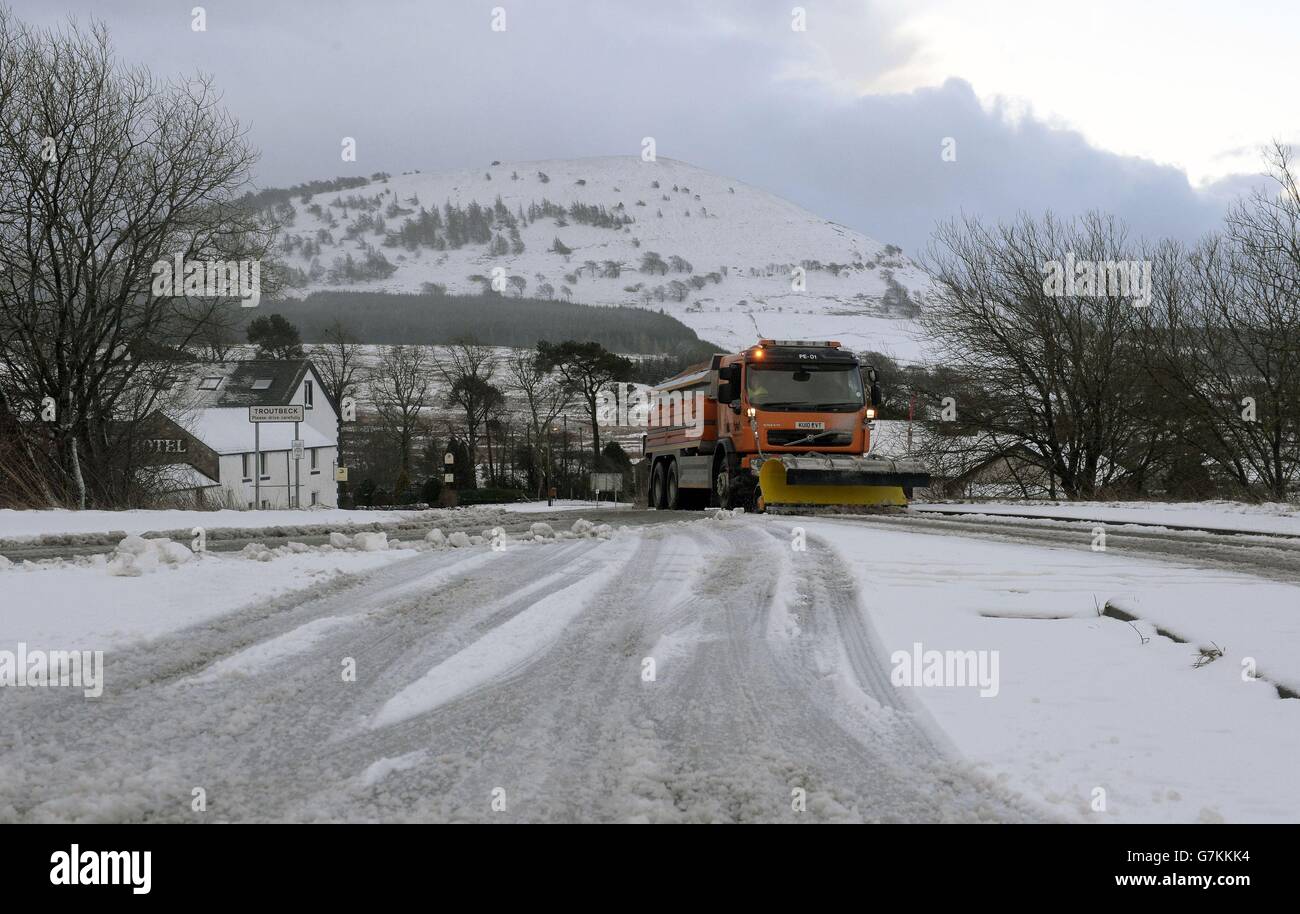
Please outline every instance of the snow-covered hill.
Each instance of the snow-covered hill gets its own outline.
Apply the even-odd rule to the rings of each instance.
[[[300,294],[321,289],[417,292],[432,282],[453,293],[479,291],[495,277],[504,294],[568,299],[587,304],[624,304],[665,310],[714,343],[736,348],[752,343],[756,337],[838,339],[850,347],[876,349],[909,360],[919,351],[914,321],[924,301],[928,277],[899,250],[824,219],[758,188],[667,158],[647,163],[636,156],[507,163],[442,174],[409,173],[342,190],[295,197],[277,210],[285,224],[282,257],[307,277]],[[803,290],[796,288],[799,268],[804,270]]]

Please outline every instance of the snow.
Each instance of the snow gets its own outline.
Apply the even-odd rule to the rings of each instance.
[[[412,518],[413,511],[355,511],[340,509],[314,508],[300,511],[281,511],[261,510],[241,511],[225,509],[212,511],[152,509],[114,511],[98,510],[75,511],[62,509],[32,510],[0,509],[0,540],[19,541],[37,539],[43,536],[116,532],[135,534],[188,529],[198,526],[208,529],[245,528],[315,525],[344,526],[352,524],[395,523]]]
[[[529,502],[506,503],[492,506],[510,513],[538,513],[554,511],[571,511],[597,508],[601,509],[632,508],[636,506],[625,501],[616,503],[607,500],[599,502],[592,500],[568,499],[555,499],[552,505],[548,505],[545,500]]]
[[[597,305],[625,305],[661,309],[697,332],[700,337],[733,350],[752,344],[759,338],[838,339],[850,348],[868,348],[910,361],[919,357],[923,345],[911,315],[883,303],[890,276],[917,298],[927,293],[930,281],[915,263],[878,241],[820,217],[761,189],[663,156],[653,163],[630,156],[521,162],[436,174],[408,174],[344,191],[315,194],[312,205],[385,194],[380,211],[394,201],[418,212],[413,196],[425,207],[477,202],[490,208],[498,195],[512,214],[544,199],[568,207],[575,202],[604,206],[614,215],[629,214],[635,221],[621,230],[570,223],[560,227],[549,217],[521,227],[524,253],[492,257],[479,245],[444,251],[383,246],[383,235],[366,231],[359,238],[376,247],[397,269],[388,279],[334,286],[323,279],[304,290],[356,289],[417,293],[425,282],[443,283],[451,293],[479,292],[482,286],[467,277],[499,267],[528,281],[525,295],[534,295],[542,282],[571,288],[572,301]],[[645,301],[625,288],[643,282],[647,288],[717,272],[726,274],[720,283],[710,281],[683,300]],[[336,246],[322,245],[319,261],[326,268],[346,251],[355,253],[356,241],[343,241],[346,226],[361,213],[334,205]],[[643,253],[685,257],[694,272],[651,275],[637,272]],[[285,233],[309,238],[328,225],[298,204],[296,219]],[[826,269],[807,269],[805,290],[793,291],[791,268],[807,261],[848,266],[837,275]],[[621,276],[606,278],[585,268],[586,261],[623,263]],[[573,251],[567,257],[549,251],[555,236]],[[306,271],[311,261],[296,254],[286,259]],[[389,231],[397,230],[405,216],[383,219]],[[577,271],[576,283],[565,279]],[[551,179],[542,184],[539,171]]]
[[[1191,538],[1185,562],[1094,551],[1070,529],[1051,547],[918,532],[848,517],[796,518],[716,512],[617,531],[577,516],[569,529],[533,527],[497,551],[458,531],[461,547],[424,542],[377,551],[304,546],[181,557],[185,545],[128,537],[116,553],[150,565],[137,576],[110,576],[106,556],[19,564],[0,569],[0,648],[106,650],[105,700],[21,691],[3,697],[24,745],[0,738],[0,819],[173,819],[190,814],[175,798],[204,783],[220,792],[219,819],[484,820],[493,788],[506,785],[510,820],[685,821],[1017,821],[1036,818],[1086,822],[1294,821],[1300,813],[1300,701],[1281,699],[1275,686],[1300,689],[1300,586],[1194,566],[1198,542]],[[909,654],[924,651],[997,651],[996,688],[903,686],[893,680],[895,653]],[[340,657],[358,661],[355,682],[339,681]],[[807,789],[807,812],[790,810],[791,787]],[[1202,649],[1218,646],[1224,655],[1197,667]]]
[[[207,553],[185,565],[159,568],[155,573],[123,578],[106,574],[103,564],[36,566],[24,571],[20,565],[0,572],[0,586],[6,595],[0,613],[0,646],[23,641],[33,644],[106,649],[153,638],[225,615],[243,606],[329,581],[337,576],[367,572],[415,554],[412,550],[394,550],[381,553],[325,552],[280,557],[256,565],[236,555]]]
[[[371,722],[372,728],[385,727],[428,712],[503,678],[519,674],[558,640],[570,623],[587,608],[586,600],[621,573],[634,550],[630,543],[619,546],[602,547],[601,562],[567,586],[547,595],[484,636],[431,669],[425,676],[405,688],[385,703]],[[542,580],[535,586],[542,587],[566,575],[556,574]]]
[[[1300,751],[1300,701],[1282,700],[1268,682],[1243,679],[1243,660],[1253,657],[1261,677],[1300,685],[1300,587],[1165,562],[1146,561],[1078,549],[1045,548],[874,529],[843,522],[808,522],[809,553],[830,547],[854,570],[863,608],[880,630],[887,652],[924,649],[1000,652],[1000,688],[996,698],[980,698],[978,688],[908,688],[962,754],[992,778],[1072,821],[1294,821],[1300,813],[1300,780],[1294,777],[1294,759]],[[1198,648],[1214,643],[1226,650],[1222,658],[1196,669]],[[1139,618],[1133,625],[1097,613],[1108,601]],[[1106,812],[1092,811],[1093,790],[1106,790]],[[1156,633],[1158,625],[1189,641],[1183,645]]]
[[[320,642],[323,638],[353,621],[351,617],[335,616],[316,619],[284,634],[259,643],[230,657],[222,659],[191,679],[191,683],[205,683],[224,676],[245,676],[254,674],[307,651]]]
[[[1050,518],[1092,520],[1104,522],[1203,527],[1210,529],[1300,536],[1300,506],[1283,503],[1251,504],[1222,501],[1192,502],[1047,502],[1026,501],[998,503],[948,503],[912,504],[913,511],[950,511],[993,516],[1002,514],[1035,515]]]

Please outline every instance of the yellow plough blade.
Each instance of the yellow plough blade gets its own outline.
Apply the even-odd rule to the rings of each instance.
[[[896,485],[842,484],[811,484],[795,485],[787,483],[787,469],[780,459],[769,459],[764,462],[760,470],[759,479],[762,500],[765,505],[828,505],[906,506],[908,501],[901,486]],[[845,472],[846,478],[852,474]]]

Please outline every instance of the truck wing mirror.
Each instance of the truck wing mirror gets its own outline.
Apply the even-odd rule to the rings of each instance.
[[[882,392],[879,384],[873,381],[870,390],[870,402],[872,406],[880,406],[882,402],[883,398]]]

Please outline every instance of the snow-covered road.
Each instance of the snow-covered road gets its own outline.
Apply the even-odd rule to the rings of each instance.
[[[0,820],[217,821],[284,820],[553,821],[1297,821],[1300,789],[1292,770],[1299,743],[1300,647],[1300,555],[1289,542],[1124,529],[1097,552],[1086,524],[927,518],[805,518],[669,514],[609,536],[422,551],[302,553],[261,562],[218,556],[138,578],[111,578],[96,568],[9,569],[0,585],[32,605],[0,620],[2,640],[69,639],[77,632],[108,632],[103,697],[87,699],[76,689],[8,688],[0,692]],[[914,647],[918,673],[923,649],[993,658],[994,686],[897,680]],[[245,586],[249,575],[267,577],[264,599],[187,615],[166,602],[210,601],[223,580]],[[96,618],[87,599],[155,621],[127,627]],[[281,569],[313,576],[288,589]],[[349,572],[321,575],[333,562]]]
[[[1035,814],[962,764],[923,709],[891,684],[881,645],[859,606],[853,576],[827,548],[794,557],[782,527],[729,518],[642,528],[614,538],[428,553],[391,565],[341,591],[322,587],[111,655],[105,697],[91,702],[70,690],[6,689],[0,770],[0,819],[216,820],[351,819],[629,821],[1022,820]],[[835,675],[839,655],[849,658],[849,682]],[[203,790],[207,812],[192,811],[195,788]],[[344,663],[355,661],[356,681],[344,681]]]

